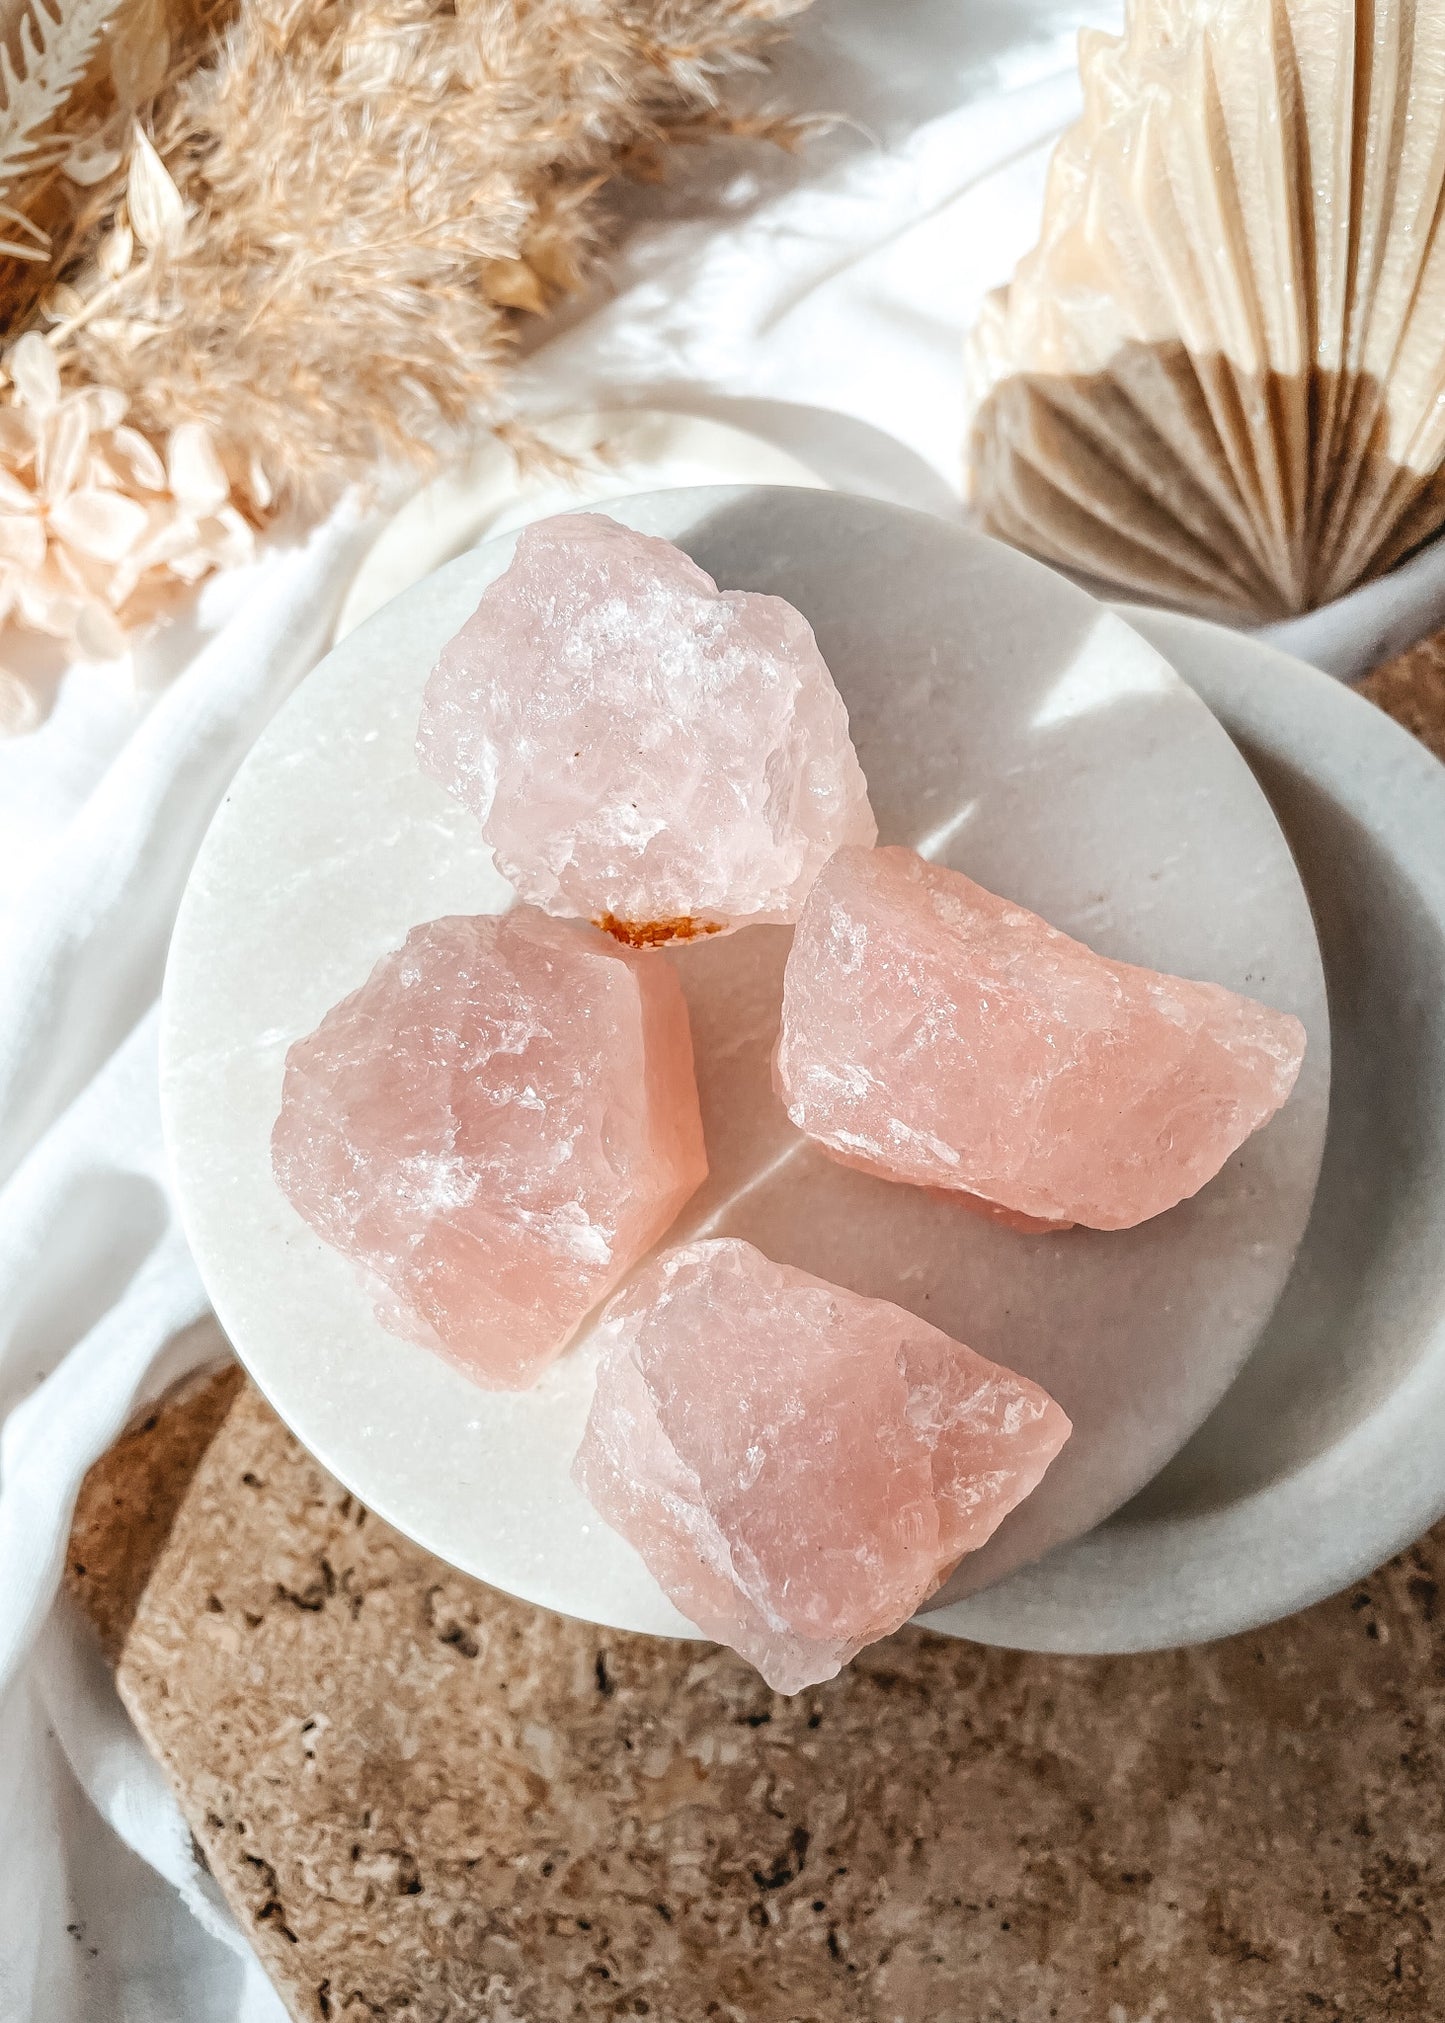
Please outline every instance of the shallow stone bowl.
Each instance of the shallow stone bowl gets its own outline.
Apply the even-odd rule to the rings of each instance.
[[[1023,1237],[971,1214],[956,1201],[844,1169],[797,1136],[770,1089],[769,1065],[788,930],[759,927],[656,959],[677,962],[690,1001],[712,1172],[669,1238],[728,1232],[833,1280],[896,1301],[1053,1390],[1075,1421],[1075,1434],[1040,1489],[958,1573],[950,1593],[984,1586],[1088,1531],[1138,1493],[1209,1415],[1256,1344],[1288,1278],[1318,1180],[1328,1102],[1330,1041],[1318,942],[1293,857],[1262,789],[1214,717],[1137,631],[1038,563],[938,519],[840,495],[763,486],[667,491],[613,505],[616,517],[677,539],[726,585],[783,593],[811,619],[847,704],[884,840],[909,842],[1019,900],[1110,955],[1247,990],[1304,1018],[1310,1045],[1296,1094],[1195,1199],[1135,1231]],[[511,538],[489,542],[401,594],[342,642],[277,716],[242,769],[201,851],[176,930],[165,994],[162,1097],[182,1214],[216,1311],[258,1383],[301,1438],[363,1501],[443,1557],[527,1599],[625,1629],[687,1633],[632,1549],[597,1520],[568,1477],[592,1389],[592,1345],[585,1336],[529,1393],[493,1394],[380,1326],[355,1271],[309,1230],[274,1186],[267,1153],[286,1051],[419,920],[510,903],[472,819],[416,768],[412,747],[422,685],[436,654],[510,557]],[[1005,1582],[984,1635],[1027,1641],[1028,1603],[1013,1616]]]
[[[1333,1088],[1324,1165],[1309,1228],[1280,1303],[1234,1385],[1185,1449],[1117,1517],[989,1591],[928,1618],[933,1626],[979,1640],[1053,1651],[1102,1652],[1164,1647],[1250,1629],[1336,1592],[1382,1563],[1445,1515],[1445,767],[1372,705],[1328,676],[1255,641],[1187,617],[1128,613],[1219,716],[1255,772],[1293,845],[1319,929],[1330,998]]]

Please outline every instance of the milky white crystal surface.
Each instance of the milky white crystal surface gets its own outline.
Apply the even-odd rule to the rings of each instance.
[[[738,1239],[711,1239],[676,1248],[650,1260],[609,1305],[598,1325],[603,1344],[596,1394],[573,1475],[602,1516],[633,1543],[673,1603],[708,1637],[732,1645],[784,1693],[830,1677],[859,1649],[903,1624],[964,1554],[976,1548],[1037,1484],[1071,1430],[1063,1411],[1037,1385],[994,1365],[892,1303],[858,1295],[767,1257]]]
[[[532,1382],[589,1312],[663,1233],[706,1172],[686,1005],[670,962],[624,949],[589,926],[518,908],[503,916],[453,916],[421,925],[287,1054],[282,1103],[272,1138],[273,1171],[284,1192],[311,1227],[369,1275],[384,1325],[434,1347],[488,1387],[519,1388]]]
[[[797,928],[787,965],[775,1081],[794,1123],[843,1159],[892,1179],[957,1190],[1018,1217],[1107,1229],[1137,1225],[1194,1194],[1287,1099],[1304,1056],[1305,1034],[1299,1020],[1220,987],[1107,960],[1026,910],[904,848],[840,851],[816,884]]]
[[[792,921],[822,864],[841,843],[873,843],[877,833],[843,705],[806,619],[779,597],[719,589],[708,575],[673,545],[592,513],[557,516],[523,530],[512,562],[441,656],[426,688],[417,742],[421,765],[477,815],[500,868],[523,898],[556,915],[589,918],[640,944],[756,921]]]

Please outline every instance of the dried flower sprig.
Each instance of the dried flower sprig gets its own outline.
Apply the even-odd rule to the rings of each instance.
[[[8,22],[10,63],[25,82],[6,97],[0,134],[17,108],[26,137],[0,178],[0,198],[12,230],[0,252],[0,329],[11,338],[33,324],[48,292],[90,248],[97,223],[111,212],[127,181],[130,140],[137,116],[148,116],[153,103],[214,52],[217,36],[242,0],[0,0],[0,42]],[[64,29],[65,48],[78,52],[98,11],[104,18],[81,74],[67,82],[74,64],[45,63],[43,77],[32,76],[27,44]]]
[[[12,229],[0,255],[0,327],[27,335],[0,394],[0,600],[12,618],[104,651],[173,583],[241,552],[253,530],[284,505],[317,512],[355,478],[392,459],[419,460],[497,411],[504,361],[522,319],[582,284],[605,233],[596,195],[611,175],[654,160],[666,144],[730,128],[719,91],[807,0],[21,0],[55,31],[48,98],[9,102],[24,130],[6,203]],[[750,116],[743,131],[787,139],[789,123]],[[76,441],[83,418],[87,446],[60,459],[54,443]],[[191,482],[200,463],[211,473],[205,500]],[[33,346],[46,349],[61,377],[53,383]]]
[[[752,53],[787,5],[758,0],[293,0],[246,0],[216,60],[185,77],[155,109],[155,149],[173,178],[185,230],[158,245],[75,332],[74,355],[87,376],[124,388],[140,425],[154,429],[183,418],[207,424],[228,456],[260,467],[273,498],[318,508],[355,475],[444,438],[492,402],[520,313],[540,311],[583,280],[601,238],[595,193],[628,153],[720,120],[718,80]],[[133,195],[129,222],[141,237]]]
[[[106,658],[124,650],[125,632],[162,610],[177,586],[193,584],[213,568],[246,561],[254,552],[254,529],[231,501],[231,485],[209,436],[198,423],[181,424],[169,433],[163,458],[146,436],[127,424],[125,397],[118,389],[93,385],[65,393],[52,351],[37,334],[22,337],[8,356],[14,398],[0,413],[0,622],[15,615],[28,629],[74,642],[87,655]]]

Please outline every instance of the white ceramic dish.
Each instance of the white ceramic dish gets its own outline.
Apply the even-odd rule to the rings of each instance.
[[[1213,707],[1255,769],[1292,843],[1317,918],[1330,992],[1333,1068],[1330,1128],[1319,1191],[1305,1242],[1280,1304],[1238,1380],[1199,1433],[1134,1503],[1092,1534],[930,1622],[956,1634],[1028,1648],[1086,1652],[1163,1647],[1249,1629],[1325,1597],[1370,1571],[1445,1515],[1445,768],[1386,716],[1324,675],[1256,642],[1185,617],[1129,614]]]
[[[727,1229],[837,1281],[896,1299],[1053,1389],[1075,1421],[1075,1436],[1041,1489],[961,1571],[963,1584],[996,1577],[1098,1522],[1150,1479],[1221,1397],[1272,1311],[1309,1213],[1323,1141],[1330,1052],[1317,941],[1289,850],[1252,776],[1204,706],[1123,622],[1030,560],[927,516],[827,493],[725,487],[626,501],[616,516],[677,538],[725,583],[781,591],[810,616],[843,691],[885,838],[913,840],[1114,954],[1249,989],[1305,1018],[1311,1049],[1293,1100],[1196,1200],[1136,1232],[1022,1239],[935,1197],[844,1170],[796,1137],[772,1094],[767,1073],[787,931],[763,928],[683,952],[714,1171],[671,1235]],[[262,1387],[310,1448],[372,1507],[441,1555],[515,1593],[623,1628],[683,1630],[633,1551],[596,1520],[567,1477],[592,1389],[585,1339],[528,1394],[492,1395],[378,1326],[353,1269],[311,1234],[274,1187],[267,1153],[285,1052],[417,919],[508,902],[473,823],[413,763],[420,688],[435,654],[511,554],[506,540],[459,559],[398,599],[340,645],[277,718],[242,770],[202,850],[178,923],[165,994],[164,1103],[179,1195],[195,1254],[222,1322]]]
[[[429,480],[386,522],[357,572],[338,616],[333,637],[339,641],[397,595],[456,556],[538,518],[587,508],[620,495],[721,483],[822,488],[824,480],[788,452],[747,431],[719,421],[653,409],[604,409],[535,420],[530,429],[554,461],[521,465],[509,447],[493,438],[483,439],[466,460]]]

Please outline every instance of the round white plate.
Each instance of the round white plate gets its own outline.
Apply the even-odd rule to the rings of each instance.
[[[1213,708],[1255,770],[1292,844],[1316,918],[1332,1002],[1331,1131],[1313,1212],[1285,1293],[1234,1385],[1182,1452],[1114,1519],[972,1600],[925,1618],[930,1627],[981,1641],[1076,1653],[1141,1650],[1224,1637],[1292,1613],[1366,1575],[1445,1515],[1445,812],[1445,768],[1395,723],[1330,677],[1256,642],[1182,615],[1129,612]]]
[[[1073,1417],[1076,1433],[1040,1489],[956,1576],[959,1589],[987,1581],[1086,1531],[1138,1490],[1207,1415],[1250,1350],[1285,1282],[1316,1185],[1327,1108],[1329,1040],[1317,943],[1290,852],[1255,780],[1205,707],[1122,620],[1029,559],[927,515],[825,492],[723,486],[631,499],[609,509],[624,522],[675,538],[724,584],[782,593],[810,618],[845,699],[884,840],[912,842],[1112,955],[1247,990],[1304,1018],[1311,1046],[1295,1096],[1198,1197],[1140,1230],[1022,1238],[933,1195],[843,1169],[797,1136],[771,1092],[768,1067],[788,930],[757,928],[673,955],[689,995],[712,1173],[670,1235],[728,1231],[832,1280],[903,1303],[975,1348],[1044,1382]],[[439,1359],[382,1331],[353,1268],[311,1233],[274,1186],[268,1155],[286,1051],[420,919],[509,902],[471,819],[415,767],[412,746],[421,690],[435,655],[511,557],[507,538],[450,563],[343,640],[279,715],[243,767],[203,846],[177,925],[165,993],[163,1100],[182,1214],[217,1314],[259,1384],[309,1448],[372,1508],[442,1556],[512,1593],[620,1628],[687,1633],[630,1547],[597,1520],[568,1477],[593,1385],[585,1338],[527,1394],[484,1393]]]
[[[821,488],[824,480],[791,454],[743,429],[710,419],[658,410],[615,409],[556,416],[530,423],[531,433],[549,461],[520,460],[510,447],[493,437],[480,442],[465,461],[442,472],[415,492],[384,526],[353,580],[338,617],[334,638],[343,638],[394,597],[459,554],[535,520],[630,494],[724,482]]]

